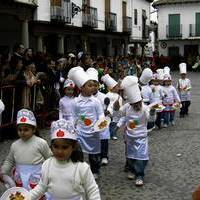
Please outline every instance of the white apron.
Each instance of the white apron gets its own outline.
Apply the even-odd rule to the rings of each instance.
[[[102,140],[106,139],[110,139],[110,135],[109,126],[108,128],[104,130],[104,131],[99,133],[100,135],[100,139]]]
[[[144,110],[140,115],[133,113],[127,117],[126,130],[126,140],[127,144],[126,146],[127,150],[126,153],[127,158],[135,159],[140,160],[149,160],[148,149],[147,127],[147,121]],[[134,125],[132,128],[129,124],[134,123]]]

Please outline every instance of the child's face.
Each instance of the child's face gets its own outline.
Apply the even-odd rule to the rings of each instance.
[[[93,84],[94,88],[94,94],[93,92],[94,95],[97,94],[99,87],[99,83],[97,81],[93,81],[94,86]]]
[[[111,89],[111,92],[116,93],[118,93],[120,90],[120,86],[119,82],[116,86]]]
[[[182,73],[181,76],[182,79],[185,79],[186,78],[186,74]]]
[[[135,111],[140,111],[142,107],[142,101],[138,101],[140,102],[132,103],[130,104]]]
[[[87,81],[81,88],[81,91],[82,95],[86,96],[90,96],[94,94],[94,82],[91,80]]]
[[[64,92],[66,96],[71,97],[73,96],[74,92],[74,88],[72,87],[66,87],[65,89],[64,87]]]
[[[51,146],[53,154],[56,159],[60,161],[68,160],[71,156],[72,152],[73,152],[75,147],[75,143],[73,141],[66,139],[54,139]]]
[[[165,80],[164,83],[165,86],[170,86],[172,82],[171,80]]]
[[[32,137],[35,131],[35,128],[33,126],[26,124],[28,125],[24,124],[19,124],[17,127],[17,131],[20,138],[24,141],[25,141]]]

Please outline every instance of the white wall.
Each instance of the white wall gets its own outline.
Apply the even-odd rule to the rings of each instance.
[[[101,30],[105,30],[105,0],[90,0],[90,6],[93,7],[97,8],[98,18],[98,28],[96,29]]]
[[[46,21],[50,22],[50,0],[37,0],[37,6],[38,6],[34,14],[34,20],[41,21]]]
[[[149,25],[150,23],[150,3],[148,1],[144,0],[132,0],[130,4],[131,10],[132,11],[131,15],[133,23],[132,33],[131,37],[132,39],[136,39],[137,40],[142,39],[142,10],[146,10],[147,19],[146,21],[146,25]],[[134,9],[137,9],[138,15],[137,25],[134,24]]]
[[[159,40],[166,39],[166,27],[168,24],[168,15],[171,14],[180,14],[180,24],[182,24],[182,32],[183,36],[182,38],[184,39],[189,37],[189,24],[195,24],[195,14],[196,12],[200,12],[200,3],[193,4],[191,3],[189,4],[182,4],[163,6],[159,6],[158,11],[158,36]]]

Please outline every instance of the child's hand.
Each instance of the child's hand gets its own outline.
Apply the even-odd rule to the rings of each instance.
[[[110,112],[108,111],[106,111],[104,112],[105,116],[111,116]]]
[[[118,100],[114,102],[113,107],[114,110],[117,111],[120,109],[119,101]]]

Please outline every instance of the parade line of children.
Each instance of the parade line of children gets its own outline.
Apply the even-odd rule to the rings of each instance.
[[[148,141],[148,132],[152,131],[157,125],[158,129],[175,125],[175,110],[180,108],[180,118],[184,117],[188,115],[188,111],[191,99],[190,93],[191,87],[190,80],[186,77],[187,73],[186,64],[182,62],[179,66],[180,70],[180,78],[175,88],[172,83],[169,66],[162,69],[158,69],[155,74],[148,68],[144,69],[140,77],[132,76],[127,76],[119,82],[115,81],[108,73],[99,78],[98,70],[90,68],[86,71],[80,67],[71,68],[68,74],[68,78],[65,82],[63,88],[65,96],[59,100],[59,119],[51,124],[50,138],[51,140],[50,148],[45,140],[37,136],[37,126],[36,119],[32,111],[25,109],[19,110],[17,116],[17,131],[20,138],[11,145],[9,153],[1,167],[0,176],[0,181],[7,183],[11,186],[15,185],[20,187],[24,187],[29,191],[31,200],[43,199],[52,200],[96,200],[101,199],[99,190],[95,180],[99,177],[101,165],[108,165],[109,157],[109,139],[117,140],[119,133],[118,129],[123,126],[124,130],[123,136],[125,144],[126,167],[128,172],[127,178],[135,180],[135,186],[142,186],[144,183],[145,169],[149,160]],[[97,122],[107,119],[108,116],[112,121],[108,124],[102,130],[95,128]],[[97,91],[101,81],[107,86],[109,92],[106,94]],[[83,153],[88,154],[89,165],[83,160]],[[79,88],[80,94],[75,98],[75,86]],[[2,103],[0,110],[4,109]]]

